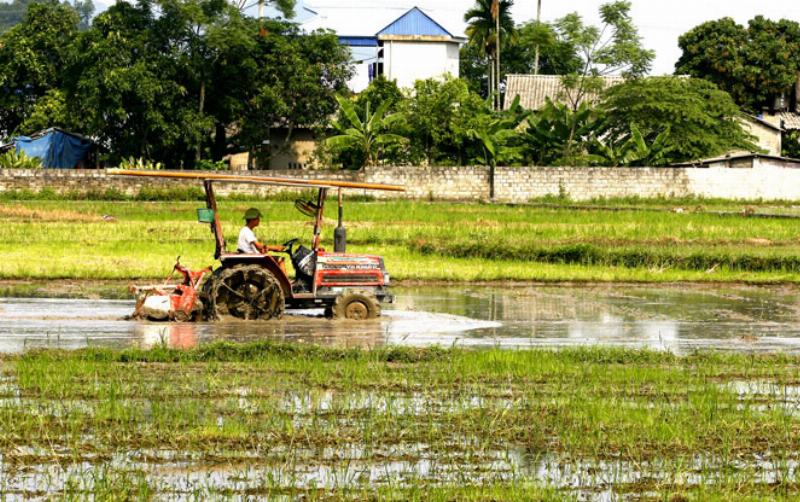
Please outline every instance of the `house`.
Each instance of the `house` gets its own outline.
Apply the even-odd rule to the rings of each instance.
[[[355,92],[359,92],[368,86],[372,79],[380,75],[395,81],[399,87],[411,88],[416,80],[441,77],[448,74],[458,78],[460,58],[459,48],[467,39],[455,35],[417,6],[405,11],[398,16],[396,9],[386,8],[318,8],[318,15],[301,25],[305,30],[330,29],[336,32],[341,43],[350,49],[356,73],[349,83],[349,87]]]
[[[568,91],[563,84],[562,76],[554,75],[529,75],[511,74],[507,76],[504,108],[508,109],[518,96],[521,107],[531,110],[538,110],[544,106],[548,97],[551,101],[566,103],[574,107],[583,102],[594,104],[598,102],[600,98],[599,93],[593,92],[585,93],[582,97],[573,91]],[[765,116],[747,116],[741,119],[741,124],[746,131],[756,138],[755,144],[768,156],[780,156],[782,152],[782,137],[785,127]],[[607,89],[624,81],[624,77],[620,76],[601,76],[603,89]],[[728,152],[729,156],[751,153],[742,151]],[[796,122],[800,127],[800,116],[797,116]]]
[[[744,153],[740,154],[734,154],[682,163],[674,164],[670,167],[698,167],[721,168],[746,168],[748,169],[766,167],[793,168],[800,168],[800,160],[771,155],[758,154],[752,153]]]

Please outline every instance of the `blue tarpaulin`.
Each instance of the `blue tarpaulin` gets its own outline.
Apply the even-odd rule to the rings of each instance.
[[[24,152],[27,156],[40,158],[44,168],[75,168],[81,160],[85,158],[92,144],[90,140],[61,130],[53,128],[36,134],[31,137],[23,136],[14,138],[17,153]]]

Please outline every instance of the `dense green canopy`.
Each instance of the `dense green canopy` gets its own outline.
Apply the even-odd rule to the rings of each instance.
[[[80,15],[70,6],[54,3],[32,3],[22,23],[0,36],[0,135],[25,134],[47,126],[59,125],[98,139],[110,163],[129,157],[145,157],[172,167],[192,167],[200,158],[217,160],[230,151],[256,151],[272,127],[312,126],[325,122],[336,109],[335,94],[342,91],[350,74],[349,55],[332,33],[303,34],[294,23],[247,18],[226,0],[141,0],[134,3],[119,1],[95,18],[88,29],[80,31]]]

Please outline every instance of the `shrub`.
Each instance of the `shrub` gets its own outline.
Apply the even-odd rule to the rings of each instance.
[[[35,169],[42,168],[42,164],[40,159],[36,157],[29,157],[23,152],[18,153],[13,149],[12,149],[0,155],[0,169]]]

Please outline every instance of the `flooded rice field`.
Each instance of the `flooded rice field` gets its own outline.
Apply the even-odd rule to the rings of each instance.
[[[284,320],[267,322],[159,323],[125,321],[134,306],[130,300],[8,297],[0,299],[0,499],[191,500],[341,500],[736,500],[742,497],[794,500],[800,495],[800,316],[800,292],[796,287],[592,285],[588,286],[410,286],[395,288],[398,300],[375,322],[333,322],[316,311],[292,312]],[[65,352],[30,350],[40,348],[76,349]],[[217,340],[243,343],[212,345]]]
[[[787,286],[610,285],[538,286],[421,286],[396,288],[397,304],[385,306],[381,321],[360,323],[330,321],[322,317],[322,311],[291,311],[283,320],[266,322],[156,323],[123,320],[133,309],[133,301],[29,298],[0,298],[0,353],[18,353],[28,348],[147,347],[159,344],[183,348],[219,340],[246,341],[266,339],[364,347],[388,345],[428,346],[484,346],[508,348],[590,346],[601,345],[671,351],[678,354],[699,349],[800,352],[800,290]]]

